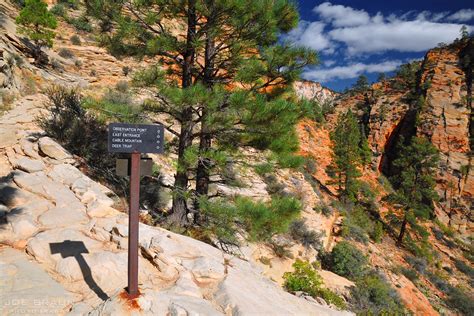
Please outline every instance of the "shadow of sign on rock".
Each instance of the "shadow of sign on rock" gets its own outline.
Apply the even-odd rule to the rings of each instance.
[[[85,281],[91,290],[93,290],[99,298],[106,301],[109,297],[98,285],[95,281],[92,276],[92,272],[89,266],[85,260],[82,254],[85,253],[90,253],[82,241],[76,241],[66,240],[59,243],[50,243],[50,248],[51,254],[61,254],[62,258],[73,257],[76,259],[79,265]]]

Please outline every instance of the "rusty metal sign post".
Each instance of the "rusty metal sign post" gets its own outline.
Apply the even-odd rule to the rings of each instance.
[[[120,153],[130,153],[130,190],[129,213],[128,260],[128,285],[127,290],[128,294],[131,299],[135,298],[139,295],[138,284],[138,256],[139,234],[139,202],[141,153],[163,153],[164,137],[164,129],[162,125],[127,124],[121,123],[110,123],[108,129],[108,146],[109,152]]]

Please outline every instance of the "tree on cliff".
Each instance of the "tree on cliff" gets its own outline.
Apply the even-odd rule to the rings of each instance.
[[[146,102],[146,109],[155,114],[167,114],[170,118],[165,127],[171,133],[176,136],[177,170],[175,177],[172,213],[169,219],[171,224],[182,226],[187,224],[190,209],[187,202],[193,193],[198,197],[207,196],[211,176],[223,169],[234,156],[239,154],[238,146],[251,146],[263,149],[271,149],[282,163],[292,163],[292,154],[297,148],[297,140],[294,127],[302,112],[300,105],[285,97],[285,92],[306,65],[316,63],[316,55],[313,51],[278,42],[279,34],[290,30],[298,24],[297,9],[291,1],[281,0],[265,0],[261,1],[241,0],[224,1],[204,0],[171,1],[157,0],[146,0],[126,3],[102,0],[114,4],[109,6],[115,13],[102,16],[114,19],[115,26],[104,40],[111,52],[116,55],[158,56],[165,71],[156,65],[139,73],[135,80],[137,84],[151,89],[156,97]],[[194,192],[190,190],[190,180],[195,180],[196,188]]]
[[[36,48],[33,54],[38,63],[43,61],[38,59],[41,55],[41,48],[45,46],[50,47],[53,45],[53,41],[55,34],[54,30],[57,26],[57,22],[53,14],[48,11],[46,3],[41,0],[26,0],[25,5],[16,19],[16,23],[20,26],[19,31],[27,36],[32,40],[36,47]]]
[[[403,243],[403,239],[409,226],[417,228],[417,218],[428,218],[432,210],[432,203],[439,197],[434,189],[435,183],[434,177],[439,159],[439,155],[436,149],[427,139],[423,138],[413,137],[409,145],[404,145],[401,139],[398,151],[400,156],[394,160],[393,165],[399,171],[391,179],[395,189],[395,192],[389,195],[387,199],[401,207],[403,217],[397,241],[399,246]]]
[[[356,92],[363,92],[369,89],[369,82],[367,76],[363,75],[360,75],[357,80],[355,84],[353,85],[352,90]]]
[[[345,201],[356,201],[359,186],[357,178],[361,176],[359,169],[362,163],[362,159],[360,146],[361,142],[361,134],[358,122],[353,112],[349,109],[346,113],[339,115],[336,127],[330,136],[334,144],[333,149],[332,163],[328,166],[327,171],[332,178],[331,184],[336,184],[341,198]]]

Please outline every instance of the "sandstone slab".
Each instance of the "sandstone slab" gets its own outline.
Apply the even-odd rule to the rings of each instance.
[[[72,158],[71,154],[68,152],[61,146],[49,137],[44,137],[39,140],[39,148],[42,153],[49,157],[57,160],[61,160],[68,159]]]
[[[74,295],[65,290],[63,286],[52,279],[43,269],[40,265],[30,261],[28,257],[22,252],[11,248],[0,249],[0,290],[0,315],[31,315],[46,314],[53,315],[64,314],[74,303],[77,299]]]
[[[51,228],[72,227],[87,223],[89,220],[84,210],[84,206],[79,203],[71,205],[70,207],[55,207],[42,214],[38,219],[38,220],[44,227]]]
[[[44,170],[45,168],[45,164],[40,160],[36,160],[25,157],[21,157],[15,161],[16,168],[31,173]]]

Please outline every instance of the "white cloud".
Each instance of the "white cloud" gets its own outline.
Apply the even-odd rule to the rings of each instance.
[[[357,63],[345,66],[338,66],[333,68],[321,69],[315,69],[306,71],[303,76],[306,79],[320,82],[329,81],[336,79],[346,79],[355,78],[364,73],[370,73],[389,72],[394,70],[403,63],[397,60],[392,61],[386,61],[379,63],[371,63],[367,64],[361,63]]]
[[[369,14],[363,10],[358,10],[348,7],[341,5],[333,5],[329,2],[325,2],[313,8],[313,12],[317,13],[325,20],[332,23],[336,27],[348,26],[352,26],[365,24],[369,22],[370,18]]]
[[[390,50],[404,52],[419,52],[427,50],[434,47],[441,42],[451,42],[458,36],[461,25],[457,24],[431,22],[424,20],[405,21],[401,20],[393,20],[392,22],[374,23],[353,27],[341,28],[337,28],[330,31],[329,35],[331,39],[342,42],[346,45],[350,54],[364,53],[368,52],[372,53],[388,51]]]
[[[316,50],[322,52],[330,53],[334,52],[334,44],[327,36],[324,32],[325,24],[321,22],[308,22],[303,20],[299,23],[298,27],[288,33],[283,39],[288,40],[298,45],[308,47]]]
[[[453,21],[466,22],[471,20],[474,19],[474,10],[472,9],[462,9],[447,17],[446,19],[450,21]]]
[[[341,5],[334,5],[329,2],[324,2],[313,9],[319,16],[323,22],[311,22],[303,21],[296,30],[292,31],[288,37],[299,45],[310,47],[326,54],[334,52],[336,48],[345,48],[344,52],[353,55],[359,55],[365,53],[379,53],[388,51],[411,52],[422,52],[434,47],[441,42],[449,43],[459,36],[459,31],[462,25],[454,22],[440,22],[445,20],[456,21],[466,21],[474,16],[474,10],[469,9],[461,10],[451,15],[447,12],[411,11],[396,15],[391,14],[385,18],[381,12],[371,16],[365,11]],[[468,26],[468,29],[473,30],[474,28]]]
[[[335,60],[324,60],[323,63],[324,66],[329,67],[333,66],[336,62]]]

